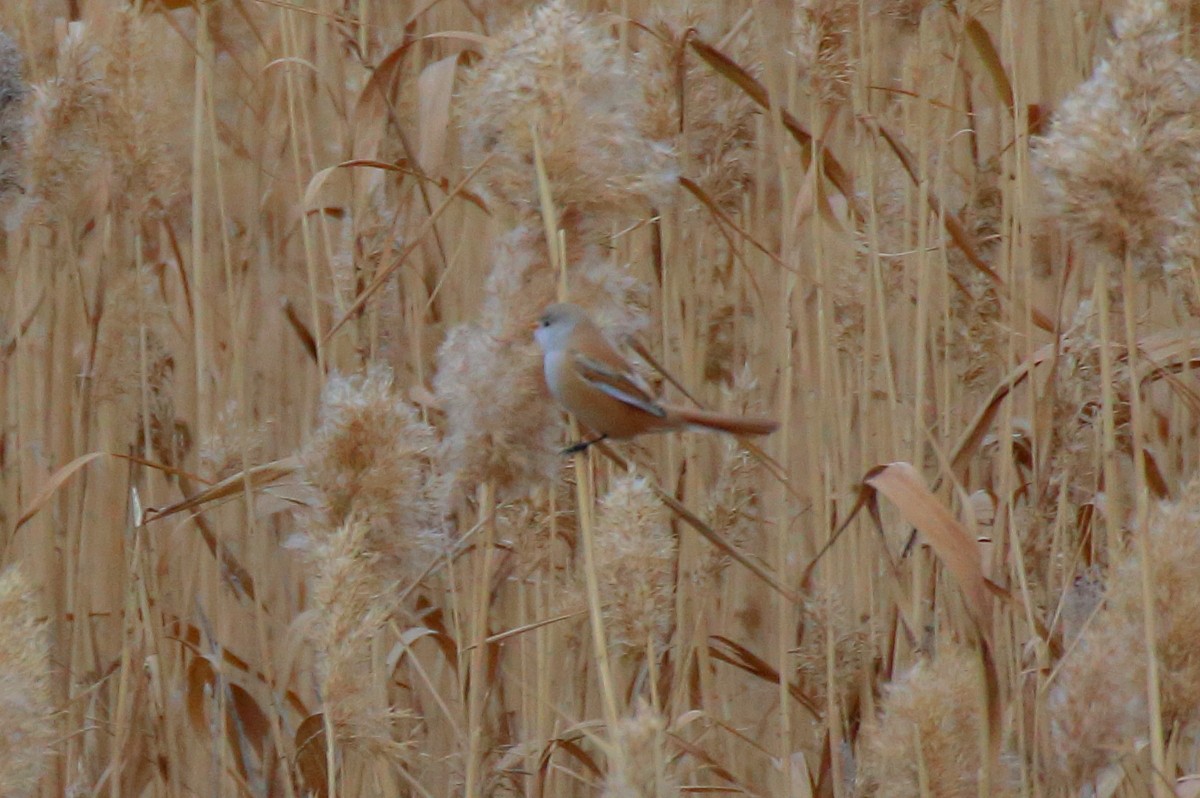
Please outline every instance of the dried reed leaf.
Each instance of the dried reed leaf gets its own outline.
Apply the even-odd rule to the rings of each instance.
[[[186,679],[186,704],[188,717],[194,729],[202,736],[207,736],[210,731],[207,718],[206,707],[210,691],[215,691],[216,676],[215,670],[205,656],[194,656],[188,667]]]
[[[423,596],[418,602],[418,610],[422,613],[421,618],[427,628],[433,631],[432,639],[438,646],[448,665],[457,673],[460,657],[457,638],[451,635],[445,624],[444,613],[441,608],[431,607]]]
[[[204,657],[200,652],[203,635],[197,627],[179,620],[174,620],[168,629],[169,637],[184,646],[196,657]],[[250,663],[235,654],[226,647],[220,649],[223,662],[252,677],[262,684],[265,689],[273,689],[263,672],[252,667]],[[289,689],[283,692],[283,698],[294,711],[303,716],[307,716],[308,710],[305,704],[294,691]]]
[[[1200,330],[1185,330],[1150,334],[1138,340],[1138,352],[1152,364],[1152,372],[1168,367],[1184,367],[1188,365],[1196,365],[1200,360]]]
[[[353,114],[351,127],[354,137],[351,151],[355,160],[377,160],[389,114],[389,99],[392,88],[398,77],[403,60],[408,50],[418,40],[410,38],[392,50],[376,65],[370,78],[359,94]]]
[[[207,2],[209,0],[148,0],[141,5],[141,13],[152,13],[157,12],[192,8],[203,2]],[[130,6],[136,5],[136,0],[130,0]]]
[[[206,710],[208,696],[215,696],[221,687],[217,672],[208,656],[197,655],[192,657],[187,673],[187,707],[189,719],[198,732],[208,733],[209,727]],[[236,713],[239,724],[260,757],[264,752],[264,744],[270,733],[270,725],[266,715],[251,694],[242,686],[232,683],[226,683],[229,690],[229,709]]]
[[[465,42],[474,46],[471,52],[479,55],[494,42],[493,38],[480,33],[464,30],[447,30],[431,32],[420,37],[421,40],[448,39]],[[432,6],[442,0],[432,0],[428,5]]]
[[[318,798],[327,798],[329,790],[326,750],[325,719],[323,713],[315,713],[305,718],[298,727],[294,737],[296,766],[304,783],[310,792]]]
[[[977,623],[985,630],[990,616],[990,591],[984,576],[978,544],[962,524],[955,519],[948,508],[929,490],[921,476],[911,464],[904,462],[895,462],[871,470],[862,481],[884,495],[899,509],[905,520],[920,531],[955,578]]]
[[[14,526],[13,534],[36,515],[65,483],[80,470],[100,457],[109,457],[124,460],[155,469],[174,476],[183,476],[207,483],[207,480],[177,468],[136,456],[109,452],[98,451],[79,456],[53,473],[46,483],[30,502]]]
[[[965,481],[968,462],[973,457],[984,440],[1004,398],[1029,377],[1034,368],[1053,356],[1057,350],[1055,344],[1047,344],[1037,350],[1011,371],[1000,384],[996,387],[961,435],[958,442],[951,451],[950,458],[951,470],[960,481]]]
[[[1140,371],[1145,371],[1139,376],[1138,384],[1143,387],[1146,383],[1163,378],[1172,389],[1195,413],[1200,414],[1200,395],[1191,387],[1175,378],[1176,374],[1200,368],[1200,332],[1188,330],[1181,332],[1158,333],[1146,336],[1139,340],[1137,345],[1138,351],[1137,365]]]
[[[692,49],[715,71],[739,87],[757,104],[767,111],[772,107],[767,89],[745,69],[715,47],[696,37],[691,37],[688,42]],[[821,147],[821,172],[830,180],[843,196],[856,219],[861,220],[866,216],[859,205],[852,177],[828,148]],[[807,170],[811,162],[814,138],[787,109],[780,108],[783,125],[802,148],[804,166]]]
[[[392,163],[370,159],[351,159],[320,170],[313,175],[306,187],[303,198],[303,207],[310,213],[319,209],[316,202],[316,197],[328,179],[336,170],[346,168],[367,168],[407,175],[437,187],[446,192],[450,191],[449,182],[446,178],[435,179],[419,171],[409,168],[407,159],[396,163]],[[461,188],[458,195],[477,206],[484,214],[491,212],[485,200],[476,193]]]
[[[587,613],[586,609],[564,613],[551,617],[536,621],[490,635],[484,642],[489,645],[495,644],[550,625],[575,618],[583,618]],[[475,648],[475,643],[462,649],[468,651]]]
[[[19,518],[13,530],[13,535],[46,505],[59,489],[76,473],[91,462],[107,454],[103,452],[92,452],[76,458],[53,473],[39,492],[31,501]]]
[[[282,308],[288,324],[295,333],[314,364],[319,362],[316,341],[308,327],[300,317],[290,299],[285,298]]]
[[[255,698],[243,686],[230,683],[231,707],[236,716],[238,733],[243,744],[249,743],[261,761],[265,761],[270,733],[270,721]]]
[[[1171,498],[1171,491],[1166,477],[1158,464],[1158,460],[1149,446],[1145,446],[1142,450],[1143,459],[1145,467],[1146,486],[1157,499],[1164,500]],[[1128,453],[1133,456],[1133,447],[1131,442],[1128,447]]]
[[[747,794],[751,792],[748,786],[736,777],[730,770],[723,766],[710,754],[702,748],[680,736],[668,733],[672,742],[686,753],[699,761],[711,772],[719,778],[736,787],[738,791]]]
[[[794,268],[788,265],[775,253],[762,244],[726,214],[704,191],[698,184],[685,176],[680,176],[677,181],[702,203],[719,222],[734,230],[744,239],[782,268],[788,271],[795,272]]]
[[[578,746],[578,742],[587,736],[583,730],[589,727],[594,729],[602,725],[596,721],[589,721],[574,726],[548,741],[543,748],[539,758],[538,768],[532,794],[540,798],[545,795],[545,789],[550,763],[555,751],[561,749],[585,767],[596,780],[603,780],[605,774],[591,755]]]
[[[236,495],[244,491],[257,489],[295,473],[300,467],[299,460],[293,456],[263,464],[232,475],[201,492],[174,504],[161,509],[147,508],[144,523],[160,520],[172,515],[197,508],[209,503]]]
[[[991,80],[998,96],[1011,113],[1014,108],[1014,98],[1012,86],[998,51],[988,31],[974,16],[964,15],[963,19],[966,36],[980,58]],[[947,8],[954,8],[949,4]]]
[[[815,784],[815,793],[818,798],[835,798],[836,794],[834,784],[838,779],[833,770],[832,741],[828,731],[823,735],[823,739],[817,777]]]
[[[449,134],[450,111],[454,80],[464,53],[460,52],[427,65],[422,71],[418,79],[419,120],[417,156],[423,170],[428,174],[437,171],[443,162]]]
[[[367,168],[404,173],[412,173],[397,165],[372,159],[356,158],[324,168],[316,172],[309,181],[304,191],[302,203],[305,210],[311,210],[316,207],[316,197],[330,176],[339,169],[348,168]]]
[[[249,779],[249,768],[247,762],[247,744],[260,762],[264,761],[270,734],[270,722],[258,703],[244,687],[221,680],[208,656],[198,655],[192,658],[187,670],[186,708],[189,720],[198,734],[207,737],[214,731],[215,723],[209,719],[207,709],[211,701],[222,701],[221,692],[228,690],[224,697],[226,738],[236,766],[243,779]]]
[[[744,646],[724,636],[712,635],[709,639],[709,654],[714,658],[732,665],[757,678],[770,684],[778,685],[781,680],[779,671]],[[804,693],[797,683],[787,682],[788,693],[817,720],[821,719],[820,711],[815,701]]]
[[[386,659],[386,668],[388,673],[394,673],[406,654],[416,655],[411,650],[413,645],[422,638],[429,637],[435,644],[451,666],[456,668],[458,660],[458,648],[455,640],[447,635],[444,631],[440,631],[426,627],[411,627],[401,632],[400,638],[390,650]],[[470,651],[472,647],[463,647],[462,651]]]
[[[713,69],[740,88],[757,104],[766,109],[770,107],[769,95],[766,88],[745,69],[718,49],[697,37],[693,36],[688,41],[694,51]],[[803,145],[811,143],[811,136],[802,130],[803,138],[798,141]]]

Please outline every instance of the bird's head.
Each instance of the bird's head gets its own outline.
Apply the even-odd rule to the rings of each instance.
[[[557,303],[549,306],[541,313],[535,325],[534,332],[535,339],[544,352],[555,351],[565,347],[568,339],[578,324],[587,322],[588,318],[586,312],[578,306],[570,303]]]

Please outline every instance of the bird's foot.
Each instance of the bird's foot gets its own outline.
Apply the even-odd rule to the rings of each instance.
[[[561,455],[572,455],[584,451],[589,447],[594,444],[607,439],[608,435],[601,435],[591,439],[582,440],[562,450]]]

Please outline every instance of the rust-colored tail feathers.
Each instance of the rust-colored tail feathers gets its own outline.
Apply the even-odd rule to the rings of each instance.
[[[756,436],[770,434],[780,427],[776,421],[764,418],[743,417],[679,407],[669,407],[668,418],[677,417],[680,421],[681,426],[698,427],[730,433],[736,435]]]

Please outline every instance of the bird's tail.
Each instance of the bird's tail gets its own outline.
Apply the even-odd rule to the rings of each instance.
[[[678,418],[680,426],[696,427],[720,431],[737,435],[748,435],[753,436],[770,434],[778,428],[779,424],[773,420],[764,418],[744,417],[692,409],[674,407],[670,409],[670,415]]]

